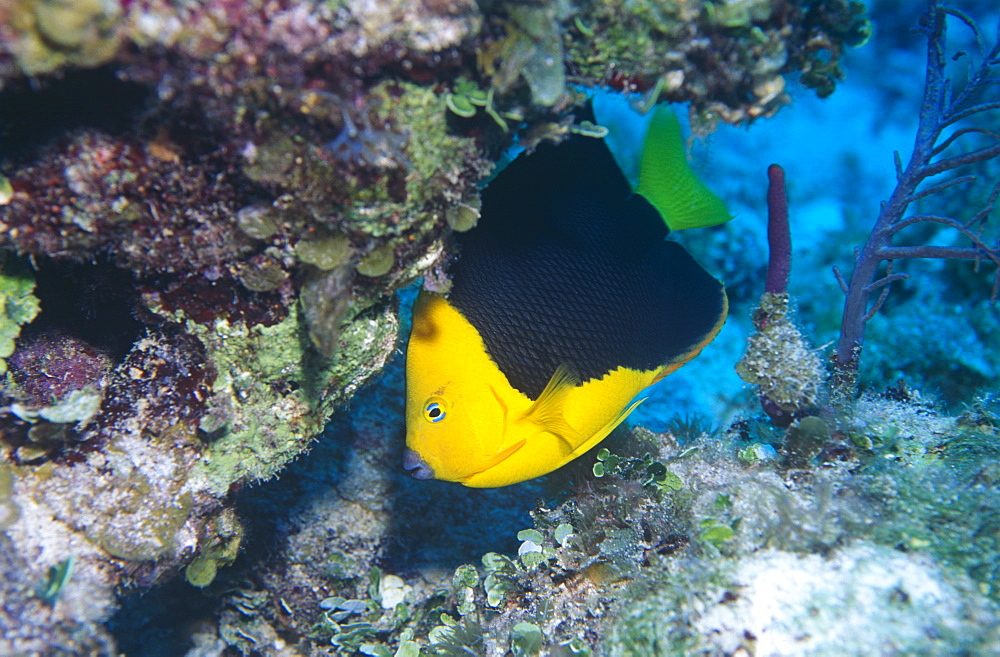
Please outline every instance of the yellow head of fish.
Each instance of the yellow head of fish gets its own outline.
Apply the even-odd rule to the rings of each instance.
[[[459,482],[472,487],[495,487],[513,484],[546,474],[582,454],[606,436],[639,402],[629,405],[631,398],[654,379],[656,374],[616,370],[600,380],[580,385],[570,371],[560,367],[535,401],[513,388],[488,355],[477,330],[441,296],[422,291],[415,305],[413,327],[407,352],[406,408],[407,442],[404,465],[415,477]]]

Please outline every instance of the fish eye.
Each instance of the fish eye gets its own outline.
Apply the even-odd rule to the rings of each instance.
[[[433,423],[439,422],[445,418],[447,414],[444,401],[438,398],[430,398],[424,408],[424,416],[427,421]]]

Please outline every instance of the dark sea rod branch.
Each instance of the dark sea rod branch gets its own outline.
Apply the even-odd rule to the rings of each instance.
[[[1000,133],[987,126],[961,126],[942,139],[945,128],[1000,110],[1000,101],[993,98],[979,99],[981,93],[998,91],[1000,80],[994,75],[1000,64],[1000,35],[988,51],[982,33],[973,19],[962,11],[942,6],[938,0],[930,0],[918,27],[927,37],[927,62],[925,83],[913,152],[904,170],[898,152],[896,156],[897,185],[887,202],[883,202],[873,228],[864,245],[857,251],[849,282],[835,269],[835,273],[846,294],[841,330],[834,357],[838,387],[851,394],[855,391],[860,352],[863,344],[866,323],[881,307],[893,282],[907,278],[906,274],[892,273],[893,259],[928,258],[951,258],[990,261],[999,268],[993,287],[994,301],[1000,288],[1000,243],[986,244],[975,227],[985,221],[1000,193],[1000,182],[996,183],[986,205],[967,221],[935,214],[906,215],[911,203],[956,186],[972,184],[977,178],[973,175],[959,175],[918,189],[927,179],[1000,156]],[[946,77],[944,48],[948,15],[956,18],[972,30],[979,48],[980,61],[970,73],[968,81],[956,92],[952,80]],[[893,247],[892,240],[896,233],[917,223],[937,223],[957,231],[971,242],[971,246],[959,247],[926,245]],[[988,142],[964,153],[941,157],[944,152],[969,135]],[[880,293],[873,302],[870,295]]]

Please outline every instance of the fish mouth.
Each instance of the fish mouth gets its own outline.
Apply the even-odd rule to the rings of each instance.
[[[434,473],[432,469],[420,456],[417,452],[409,448],[405,448],[404,451],[402,461],[403,468],[415,479],[420,480],[428,480],[434,478]]]

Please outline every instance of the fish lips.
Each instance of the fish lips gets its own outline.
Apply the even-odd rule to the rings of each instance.
[[[432,469],[420,456],[418,452],[409,448],[405,448],[402,459],[403,468],[415,479],[420,480],[428,480],[434,478],[434,473]]]

